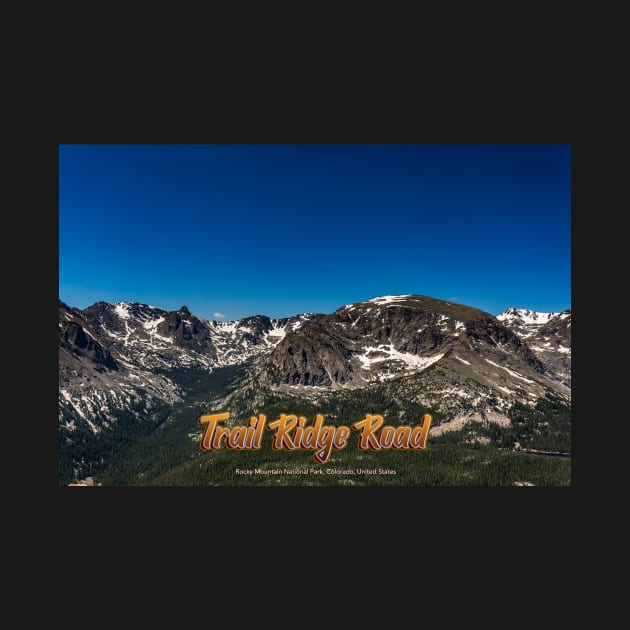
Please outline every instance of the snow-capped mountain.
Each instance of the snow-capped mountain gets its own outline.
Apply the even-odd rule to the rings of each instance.
[[[549,313],[541,312],[525,309],[511,307],[502,313],[497,315],[497,319],[512,326],[540,326],[545,324],[552,318],[560,314],[551,312]]]
[[[570,401],[570,381],[559,377],[544,352],[538,357],[527,342],[497,318],[476,308],[417,295],[397,295],[376,298],[356,304],[349,304],[284,338],[271,352],[260,359],[250,370],[251,382],[264,385],[269,392],[300,396],[317,396],[341,390],[367,389],[382,391],[384,397],[401,396],[443,413],[451,419],[489,420],[508,425],[507,411],[516,402],[531,406],[550,392]],[[244,383],[235,395],[235,400],[260,405],[264,398],[255,387]],[[526,320],[540,322],[541,330],[557,320],[552,316],[539,318],[530,310]]]
[[[263,314],[229,322],[210,321],[193,316],[185,305],[177,311],[169,311],[157,307],[134,303],[118,303],[113,305],[100,302],[81,312],[86,321],[106,335],[109,346],[116,349],[124,360],[149,369],[193,367],[211,368],[242,363],[251,357],[271,348],[283,338],[287,331],[293,331],[318,316],[312,314],[303,314],[290,318],[272,320]]]
[[[122,414],[131,414],[139,418],[158,406],[171,404],[180,398],[179,388],[169,372],[178,369],[196,368],[206,370],[244,363],[253,357],[269,351],[288,334],[319,318],[317,314],[302,314],[291,318],[273,319],[260,315],[229,322],[210,321],[196,317],[184,305],[176,312],[138,303],[111,303],[99,302],[83,310],[73,309],[59,302],[60,379],[59,410],[61,425],[71,429],[78,423],[86,423],[94,433],[113,423]]]
[[[345,305],[330,315],[304,314],[279,320],[260,315],[229,322],[211,321],[196,317],[183,305],[177,312],[138,303],[97,303],[81,311],[59,304],[60,370],[59,412],[61,425],[71,430],[78,424],[86,424],[94,433],[114,423],[122,414],[141,418],[182,398],[173,370],[200,369],[208,371],[225,366],[241,365],[259,356],[236,398],[251,397],[251,405],[262,400],[260,391],[252,392],[251,382],[272,391],[296,394],[362,388],[415,375],[413,389],[421,391],[417,400],[457,415],[482,413],[489,410],[500,415],[516,400],[530,404],[550,390],[570,399],[571,350],[570,346],[571,312],[543,313],[513,307],[496,317],[471,307],[416,295],[395,295],[375,298],[361,303]]]
[[[562,383],[570,387],[571,383],[571,325],[572,315],[570,309],[557,313],[543,313],[524,309],[510,308],[496,317],[496,318],[526,342],[537,357],[546,364],[549,372]]]

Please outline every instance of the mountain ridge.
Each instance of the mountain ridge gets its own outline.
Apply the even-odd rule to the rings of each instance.
[[[422,409],[434,415],[433,437],[458,433],[468,426],[477,426],[472,435],[494,435],[492,427],[507,433],[516,418],[541,420],[541,400],[547,408],[571,408],[571,310],[543,314],[527,309],[510,308],[496,317],[477,308],[420,295],[387,295],[343,306],[328,314],[301,314],[282,319],[256,315],[230,321],[207,320],[193,315],[185,305],[174,311],[135,302],[98,302],[84,309],[71,308],[59,299],[59,410],[60,446],[76,475],[92,469],[83,454],[108,452],[89,446],[111,434],[123,441],[145,424],[148,431],[171,418],[173,410],[191,407],[190,391],[196,391],[193,405],[200,413],[229,409],[236,423],[263,409],[340,408],[367,410],[368,401],[382,401],[372,412],[388,409],[402,422]]]
[[[272,319],[265,316],[253,316],[231,322],[209,321],[196,317],[184,306],[175,311],[133,302],[108,303],[100,301],[82,310],[70,307],[59,299],[59,350],[60,422],[71,430],[77,423],[87,423],[92,431],[96,432],[115,421],[113,409],[130,413],[139,419],[158,404],[169,405],[181,399],[179,387],[167,373],[175,369],[199,369],[210,371],[216,368],[241,364],[260,354],[268,351],[290,331],[318,318],[319,314],[301,314],[290,318]]]
[[[309,326],[288,335],[268,354],[251,366],[239,392],[235,393],[230,402],[246,414],[255,412],[254,407],[264,404],[264,399],[274,395],[321,397],[339,390],[358,390],[377,387],[391,397],[401,378],[405,378],[407,398],[454,418],[508,423],[508,410],[516,403],[534,406],[539,399],[551,394],[570,401],[570,381],[555,373],[555,365],[537,355],[527,342],[493,316],[479,309],[424,296],[411,295],[385,296],[342,307]]]

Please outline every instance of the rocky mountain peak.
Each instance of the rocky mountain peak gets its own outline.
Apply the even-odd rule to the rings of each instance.
[[[484,316],[491,317],[488,313],[472,307],[427,296],[412,294],[392,295],[382,296],[354,304],[348,304],[338,309],[335,313],[346,313],[383,312],[391,310],[398,311],[402,309],[429,312],[463,322]]]
[[[539,312],[526,309],[510,308],[496,318],[529,345],[534,354],[546,365],[548,370],[559,382],[568,387],[571,385],[571,322],[572,316],[571,309],[567,309],[561,312]]]
[[[408,374],[419,374],[431,366],[450,364],[458,357],[460,366],[474,363],[465,357],[474,354],[476,362],[483,355],[485,371],[513,364],[528,374],[542,375],[545,371],[543,363],[519,337],[490,314],[472,307],[420,295],[407,294],[382,296],[354,304],[348,304],[311,325],[286,336],[262,362],[262,380],[269,383],[283,384],[289,387],[359,388]]]
[[[521,308],[510,307],[505,311],[497,316],[497,319],[505,323],[516,324],[529,324],[542,325],[559,314],[552,312],[542,312]]]

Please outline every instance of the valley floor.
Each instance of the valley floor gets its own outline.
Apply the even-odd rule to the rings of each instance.
[[[539,486],[571,485],[571,459],[503,450],[491,446],[473,445],[435,444],[420,452],[359,452],[349,445],[347,451],[337,451],[325,465],[316,465],[308,453],[275,452],[270,450],[239,452],[225,450],[192,454],[188,460],[162,473],[153,474],[140,471],[132,477],[115,475],[102,477],[104,485],[247,486],[329,486],[334,485],[371,486]]]
[[[571,484],[570,434],[570,425],[566,410],[545,407],[543,419],[555,421],[548,430],[559,428],[561,439],[544,439],[528,424],[519,423],[519,414],[514,416],[514,426],[508,430],[491,424],[485,427],[487,437],[480,439],[482,427],[475,426],[475,435],[469,435],[466,429],[430,438],[424,451],[358,451],[354,435],[345,449],[333,452],[329,461],[323,465],[316,465],[308,451],[273,451],[270,447],[271,435],[265,435],[260,451],[201,451],[199,447],[201,428],[196,422],[198,415],[209,412],[208,394],[222,392],[225,383],[239,373],[235,368],[211,374],[186,372],[187,382],[180,381],[187,391],[186,401],[177,405],[164,417],[156,417],[146,429],[131,436],[126,429],[118,440],[112,440],[107,448],[92,454],[91,461],[101,460],[72,479],[67,473],[60,477],[60,485],[75,483],[109,486],[474,486],[566,486]],[[359,420],[360,410],[369,408],[365,400],[356,403],[356,409],[339,407],[340,400],[336,400],[338,417]],[[286,403],[282,401],[264,410],[272,418]],[[409,411],[409,417],[420,418],[422,409]],[[522,450],[512,450],[516,440],[523,444]],[[531,433],[539,442],[523,441]],[[393,408],[386,417],[397,417]]]

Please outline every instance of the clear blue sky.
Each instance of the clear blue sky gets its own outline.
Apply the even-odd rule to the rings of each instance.
[[[185,304],[194,314],[211,319],[217,312],[231,319],[259,313],[277,317],[303,312],[330,312],[342,305],[388,294],[415,293],[472,305],[497,315],[510,305],[554,312],[571,307],[570,233],[570,145],[61,145],[59,149],[59,295],[67,304],[83,308],[97,301],[136,301],[175,310]]]

